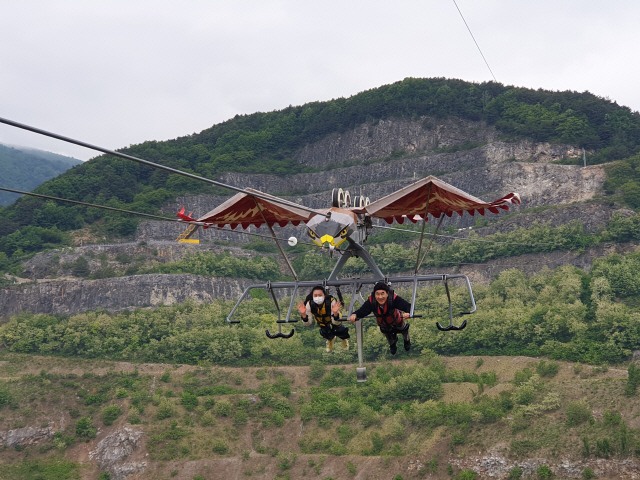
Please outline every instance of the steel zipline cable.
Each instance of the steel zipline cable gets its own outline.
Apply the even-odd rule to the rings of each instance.
[[[87,207],[100,209],[145,217],[155,220],[184,224],[192,224],[200,226],[206,226],[215,230],[237,234],[270,239],[275,238],[270,235],[263,235],[254,233],[242,232],[211,225],[207,225],[203,222],[190,222],[178,219],[122,209],[55,197],[41,194],[0,187],[0,191],[32,196],[49,200],[65,202]],[[515,264],[507,265],[465,262],[454,262],[431,259],[424,259],[433,266],[438,266],[438,264],[459,265],[470,265],[488,267],[507,267],[530,266],[532,264]],[[406,260],[405,257],[392,256],[385,254],[376,254],[372,253],[373,256],[399,260]],[[420,233],[415,231],[379,226],[376,228],[383,228],[412,233]],[[318,246],[313,243],[298,241],[299,244],[314,246]],[[465,238],[442,235],[436,235],[463,240],[470,240]],[[554,245],[552,244],[515,244],[518,245]],[[287,242],[288,239],[276,237],[276,240]],[[314,253],[321,255],[327,253],[321,250]],[[341,249],[335,250],[341,254],[345,251]],[[568,251],[562,258],[564,258],[572,251]],[[508,243],[506,242],[490,242],[493,243]],[[308,252],[300,252],[303,254]]]
[[[82,206],[107,210],[122,213],[140,216],[156,220],[185,224],[191,224],[208,228],[212,228],[221,231],[244,235],[273,239],[280,241],[288,242],[288,239],[253,233],[243,232],[233,230],[206,224],[203,222],[192,222],[174,218],[166,217],[150,214],[94,204],[39,194],[1,187],[0,191],[32,196],[45,199],[70,203]],[[316,245],[312,243],[298,241],[297,243],[314,246]]]
[[[172,173],[208,183],[212,185],[224,188],[253,197],[284,205],[316,214],[321,213],[316,210],[296,204],[280,198],[254,192],[189,173],[126,154],[90,144],[85,142],[60,135],[31,126],[0,117],[0,123],[2,123],[35,133],[70,143],[135,162]]]

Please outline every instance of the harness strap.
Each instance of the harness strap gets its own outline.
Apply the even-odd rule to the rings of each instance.
[[[314,303],[316,302],[310,301],[311,308],[311,312],[315,319],[317,324],[321,326],[330,326],[332,318],[331,308],[331,304],[333,297],[329,295],[326,295],[324,305],[325,314],[320,316],[318,305]]]
[[[381,305],[373,298],[373,294],[369,298],[369,302],[376,307],[374,307],[374,314],[376,317],[377,322],[379,326],[391,326],[403,322],[402,316],[399,310],[393,307],[393,301],[398,296],[393,292],[393,300],[390,295],[385,306],[385,312],[381,311]]]

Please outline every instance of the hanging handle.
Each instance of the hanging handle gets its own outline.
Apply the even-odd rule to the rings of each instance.
[[[448,279],[446,275],[444,275],[443,280],[448,300],[449,306],[449,316],[450,322],[448,326],[444,327],[438,322],[436,324],[437,328],[441,331],[449,331],[453,330],[457,331],[462,330],[465,328],[467,324],[466,320],[459,326],[455,326],[453,323],[452,303],[449,290],[448,283]],[[467,277],[465,275],[471,296],[473,306],[473,310],[468,312],[462,312],[455,315],[456,318],[469,314],[474,313],[476,309],[475,301],[471,292],[470,283]]]
[[[283,338],[287,339],[292,337],[294,335],[295,331],[293,328],[289,334],[283,334],[280,329],[279,333],[275,334],[271,334],[268,329],[264,332],[266,332],[266,336],[271,339],[279,338]]]

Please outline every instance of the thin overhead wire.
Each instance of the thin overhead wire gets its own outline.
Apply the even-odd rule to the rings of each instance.
[[[470,34],[480,53],[492,76],[495,82],[498,82],[482,51],[472,32],[463,15],[455,0],[453,0],[453,2],[457,9]]]

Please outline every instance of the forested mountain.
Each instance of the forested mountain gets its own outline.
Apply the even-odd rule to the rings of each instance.
[[[83,163],[79,160],[41,150],[7,146],[0,144],[0,186],[26,191],[30,191],[47,180],[57,176],[74,166]],[[0,191],[0,205],[9,205],[17,199],[18,195]]]
[[[226,172],[290,174],[321,169],[326,165],[307,166],[296,161],[296,153],[306,145],[366,123],[373,124],[386,118],[455,118],[485,122],[495,127],[505,140],[528,138],[537,141],[571,144],[590,151],[589,163],[594,164],[625,158],[640,151],[640,115],[626,107],[587,92],[555,92],[512,87],[492,82],[479,84],[442,78],[426,79],[408,79],[363,92],[351,97],[311,103],[272,112],[238,116],[193,135],[162,142],[147,142],[121,150],[126,153],[211,178],[217,177]],[[216,193],[210,186],[127,161],[103,155],[95,158],[38,187],[37,192],[65,198],[122,207],[143,212],[155,212],[160,205],[179,194],[201,192]],[[26,197],[0,212],[0,238],[28,225],[48,229],[54,226],[63,231],[76,229],[99,220],[104,220],[103,230],[106,235],[131,235],[135,230],[136,221],[115,214],[92,211],[82,207],[57,205]],[[401,157],[408,152],[400,151],[396,154]]]
[[[75,158],[62,155],[51,152],[29,147],[22,146],[18,145],[7,144],[3,146],[12,148],[23,152],[30,155],[50,161],[53,161],[69,165],[69,167],[75,166],[84,162]]]

